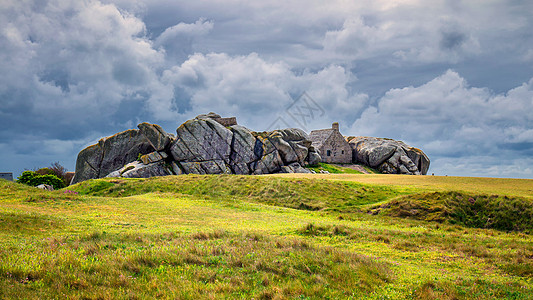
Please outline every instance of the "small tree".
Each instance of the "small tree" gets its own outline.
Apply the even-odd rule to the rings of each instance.
[[[51,164],[51,166],[47,169],[50,169],[57,177],[61,178],[65,178],[65,176],[68,170],[64,167],[58,162],[55,162]]]
[[[48,168],[42,168],[37,170],[34,172],[38,175],[56,175],[54,171],[52,169]]]
[[[46,174],[54,175],[61,179],[66,187],[69,185],[72,178],[72,176],[67,175],[67,169],[64,167],[58,162],[54,162],[48,167],[39,169],[35,171],[38,175],[48,175]]]

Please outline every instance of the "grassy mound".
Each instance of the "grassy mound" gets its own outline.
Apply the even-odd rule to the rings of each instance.
[[[179,176],[153,177],[148,179],[102,179],[86,181],[68,188],[84,195],[100,196],[121,197],[157,192],[182,194],[206,197],[206,198],[224,200],[236,199],[265,204],[307,210],[325,210],[345,212],[359,211],[359,205],[381,202],[405,193],[383,186],[376,186],[366,185],[354,182],[335,182],[324,180],[296,179],[259,176],[211,175],[183,175]]]
[[[452,224],[458,224],[469,227],[482,228],[489,228],[508,231],[521,231],[529,233],[533,233],[533,201],[524,198],[493,195],[492,196],[467,194],[453,191],[451,192],[437,192],[407,195],[403,196],[381,205],[372,207],[369,211],[374,214],[381,213],[391,216],[438,222],[448,222]]]
[[[518,197],[478,195],[452,191],[446,192],[414,193],[410,190],[350,182],[257,176],[211,175],[189,175],[181,176],[154,177],[147,179],[102,179],[85,181],[69,188],[82,195],[124,197],[156,192],[163,193],[183,194],[225,201],[238,199],[244,201],[298,209],[345,212],[361,212],[362,206],[386,202],[372,207],[367,211],[373,214],[382,213],[389,216],[437,222],[445,222],[478,228],[488,228],[509,231],[533,232],[533,200]]]

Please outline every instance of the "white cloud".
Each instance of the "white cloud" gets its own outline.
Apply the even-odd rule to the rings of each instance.
[[[163,54],[153,49],[149,40],[145,38],[145,27],[143,22],[135,17],[119,10],[112,4],[105,5],[97,1],[59,1],[55,0],[37,5],[31,1],[9,3],[7,8],[24,13],[10,14],[8,9],[2,11],[2,23],[4,30],[0,36],[0,44],[5,45],[0,55],[0,67],[2,71],[0,76],[2,101],[26,102],[30,108],[27,114],[47,118],[81,122],[96,118],[100,120],[114,113],[121,101],[134,91],[143,89],[143,85],[154,77],[154,69],[163,62]],[[7,99],[4,93],[11,92],[19,93],[24,91],[20,98]]]
[[[181,66],[176,66],[164,72],[161,81],[165,84],[168,94],[150,99],[150,108],[159,118],[176,118],[168,113],[174,99],[183,95],[190,100],[191,114],[204,113],[210,111],[215,111],[224,115],[238,115],[246,123],[259,129],[263,129],[276,119],[280,115],[284,114],[287,107],[305,90],[326,112],[326,116],[322,120],[315,119],[315,126],[321,126],[337,119],[350,119],[354,120],[367,103],[368,97],[362,94],[352,94],[349,90],[349,83],[354,80],[353,76],[342,67],[334,65],[329,66],[316,72],[306,71],[300,74],[296,73],[286,64],[281,62],[273,63],[267,62],[254,53],[244,56],[231,56],[222,53],[200,54],[191,55]],[[173,93],[170,98],[168,93]]]
[[[449,158],[448,162],[461,157],[475,166],[477,157],[488,156],[492,159],[484,159],[494,164],[499,159],[506,164],[517,165],[531,150],[533,143],[533,115],[529,112],[533,111],[533,80],[502,95],[494,95],[487,89],[470,87],[460,75],[453,71],[448,72],[421,86],[390,90],[377,102],[377,106],[368,108],[352,126],[351,132],[358,135],[371,135],[401,139],[423,149],[431,157]],[[507,176],[507,171],[501,170],[500,176]],[[494,175],[500,169],[496,168],[489,175]],[[518,170],[527,170],[524,166]],[[516,159],[506,159],[512,156]]]
[[[389,63],[396,64],[403,61],[411,63],[432,62],[456,62],[480,51],[479,42],[475,36],[475,31],[466,24],[459,24],[458,20],[447,17],[440,17],[432,15],[439,12],[431,11],[424,17],[420,18],[417,14],[426,8],[421,5],[417,7],[413,7],[413,11],[407,11],[396,6],[389,8],[386,18],[357,16],[346,19],[341,29],[326,31],[323,43],[324,50],[328,55],[347,60],[359,60],[380,57]],[[400,15],[405,12],[411,18]]]
[[[54,0],[44,3],[10,1],[3,12],[2,25],[2,71],[2,102],[13,102],[11,110],[4,108],[3,114],[14,115],[24,112],[30,115],[40,130],[47,121],[61,127],[76,123],[80,129],[89,126],[108,126],[112,124],[130,124],[135,115],[128,120],[111,120],[125,108],[146,100],[145,107],[156,120],[169,120],[213,110],[225,114],[246,115],[251,124],[258,121],[262,127],[281,113],[302,91],[307,91],[331,116],[322,122],[329,123],[331,119],[356,118],[368,100],[366,95],[350,92],[349,85],[356,77],[343,67],[331,64],[323,68],[297,71],[283,61],[267,61],[257,54],[229,55],[224,53],[196,54],[189,56],[193,39],[208,35],[214,27],[214,21],[199,18],[196,22],[188,24],[184,22],[168,27],[153,43],[147,34],[144,22],[138,17],[118,8],[112,3],[107,4],[97,1],[65,1]],[[13,128],[25,126],[20,121],[13,120]],[[182,62],[175,57],[180,55],[186,59]],[[52,126],[48,128],[50,134],[56,129]],[[11,92],[17,97],[9,97]],[[142,8],[140,4],[132,7]]]
[[[193,45],[196,39],[206,35],[214,28],[214,22],[200,18],[194,23],[190,24],[181,22],[179,24],[166,28],[155,40],[153,45],[157,48],[162,47],[167,55],[167,60],[171,61],[175,63],[182,61],[187,58],[187,56],[193,52]]]
[[[172,26],[168,28],[156,39],[155,44],[159,45],[167,43],[173,39],[179,38],[181,36],[199,36],[204,35],[208,33],[212,30],[214,25],[212,21],[208,21],[204,19],[198,19],[195,23],[191,24],[180,22],[179,24]]]

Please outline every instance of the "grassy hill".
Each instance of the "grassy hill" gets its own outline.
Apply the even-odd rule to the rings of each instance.
[[[311,299],[318,298],[393,299],[533,299],[533,275],[533,185],[532,181],[425,176],[359,175],[350,174],[308,175],[269,176],[199,175],[173,176],[144,179],[102,179],[83,182],[63,190],[48,192],[10,182],[0,180],[0,298],[34,298],[135,299],[153,298],[196,299],[200,298]]]

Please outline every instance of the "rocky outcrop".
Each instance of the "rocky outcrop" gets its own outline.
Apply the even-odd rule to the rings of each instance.
[[[138,125],[140,132],[152,146],[155,150],[159,151],[167,149],[171,142],[174,137],[163,130],[159,125],[147,123],[142,123]]]
[[[39,184],[41,185],[37,185],[36,188],[49,191],[54,191],[54,187],[51,185],[43,184]]]
[[[348,139],[353,151],[353,158],[354,162],[361,163],[376,169],[381,172],[388,174],[398,174],[425,175],[428,171],[430,162],[429,159],[422,150],[409,146],[403,142],[390,139],[370,137],[356,137]]]
[[[117,170],[110,173],[105,177],[113,177],[136,178],[146,178],[158,176],[164,176],[173,174],[170,168],[162,161],[151,163],[145,164],[141,162],[134,161]]]
[[[140,153],[142,155],[154,152],[154,148],[140,130],[135,130],[131,129],[100,140],[97,144],[89,146],[79,153],[76,163],[76,171],[71,183],[75,183],[94,178],[101,178],[112,172],[137,159]]]
[[[312,145],[309,149],[308,157],[307,159],[307,163],[312,166],[315,166],[319,164],[321,160],[321,156],[320,155]]]
[[[311,171],[307,169],[302,167],[299,163],[295,162],[295,163],[290,164],[287,166],[282,166],[281,169],[281,173],[312,173]]]
[[[230,167],[235,174],[251,174],[256,169],[257,161],[262,157],[259,149],[260,143],[250,130],[240,125],[232,125],[231,130],[233,135],[232,140],[230,159]]]
[[[176,131],[176,136],[167,133],[158,125],[146,123],[138,124],[138,130],[129,130],[101,140],[95,145],[90,146],[80,152],[76,164],[76,172],[72,183],[94,178],[111,177],[145,177],[188,174],[258,174],[308,172],[303,166],[320,161],[320,157],[312,147],[308,136],[304,131],[294,128],[257,133],[239,125],[223,126],[234,122],[219,122],[226,119],[213,113],[198,116],[180,125]]]
[[[232,131],[226,128],[217,122],[209,118],[197,118],[186,122],[178,127],[176,139],[172,144],[170,148],[170,153],[174,161],[181,162],[193,162],[200,166],[208,166],[215,172],[213,174],[224,173],[225,165],[230,163],[231,144],[233,137]],[[213,170],[218,168],[211,163],[216,161],[219,167],[217,172]],[[195,172],[186,172],[189,173],[197,173]]]
[[[268,137],[268,139],[278,151],[283,161],[287,165],[294,162],[300,162],[304,161],[307,157],[311,146],[311,142],[309,137],[303,130],[295,128],[287,128],[289,129],[277,130],[272,132]]]
[[[100,140],[96,144],[83,149],[78,155],[76,163],[76,171],[71,183],[76,183],[93,178],[112,177],[140,178],[157,176],[191,174],[237,174],[308,173],[306,165],[316,165],[322,160],[320,154],[313,146],[309,136],[301,129],[291,128],[266,132],[255,132],[245,127],[236,124],[235,118],[222,118],[214,112],[197,117],[182,124],[177,128],[175,136],[166,132],[157,124],[143,123],[139,124],[137,129],[128,130]],[[396,174],[427,174],[430,161],[423,152],[402,142],[389,139],[369,137],[346,137],[352,149],[353,162],[369,166],[383,173]]]

